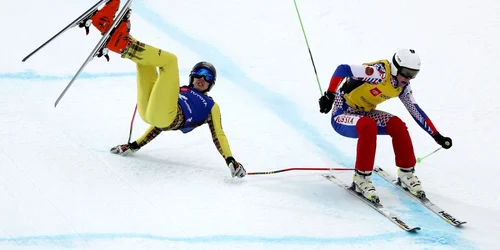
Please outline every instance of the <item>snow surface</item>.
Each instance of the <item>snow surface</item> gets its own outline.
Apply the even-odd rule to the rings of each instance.
[[[133,63],[112,53],[110,63],[99,57],[91,62],[55,109],[54,102],[100,37],[94,28],[87,37],[82,29],[72,29],[23,63],[23,58],[93,4],[94,0],[68,1],[58,0],[42,1],[29,0],[5,2],[0,10],[2,37],[0,68],[0,233],[0,249],[357,249],[498,249],[500,196],[495,192],[500,171],[497,165],[500,135],[496,130],[500,105],[497,99],[496,65],[500,52],[496,38],[500,30],[500,10],[498,0],[467,1],[392,0],[384,1],[297,1],[323,92],[337,64],[361,63],[390,57],[399,48],[413,48],[420,54],[423,64],[421,72],[412,85],[416,99],[443,135],[452,137],[454,145],[450,150],[441,150],[418,164],[417,172],[430,198],[460,219],[469,222],[462,228],[454,228],[376,176],[374,181],[383,202],[409,224],[423,228],[417,234],[408,234],[349,194],[322,177],[323,171],[293,171],[271,175],[232,179],[224,161],[213,145],[206,125],[186,135],[167,131],[132,157],[120,157],[107,152],[112,146],[126,142],[135,101],[135,68]],[[187,83],[189,68],[200,60],[212,61],[219,71],[219,78],[211,94],[221,107],[224,127],[234,155],[250,172],[267,171],[295,167],[353,167],[356,141],[336,134],[330,126],[330,116],[319,113],[318,101],[320,91],[293,1],[263,0],[248,1],[238,0],[135,0],[132,5],[132,34],[140,40],[178,55],[182,84]],[[380,109],[396,114],[406,121],[412,136],[417,156],[424,156],[439,147],[412,119],[398,99],[381,104]],[[395,174],[390,137],[379,137],[376,163]],[[137,116],[132,138],[140,136],[147,125]],[[348,182],[352,176],[352,171],[335,171],[337,175]]]

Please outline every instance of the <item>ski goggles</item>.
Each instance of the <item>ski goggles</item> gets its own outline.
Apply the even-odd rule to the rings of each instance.
[[[200,68],[191,72],[191,74],[194,78],[199,79],[203,77],[207,82],[212,83],[215,81],[215,77],[213,73],[208,69],[204,68]]]
[[[400,68],[397,73],[403,77],[413,79],[416,77],[419,71],[418,70],[414,70],[407,68]]]

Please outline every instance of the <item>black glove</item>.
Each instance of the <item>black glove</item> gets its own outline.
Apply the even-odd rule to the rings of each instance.
[[[335,97],[335,93],[330,92],[326,91],[323,96],[319,99],[320,112],[323,113],[328,113],[331,109],[332,108]]]
[[[436,134],[432,136],[437,143],[443,147],[443,148],[448,149],[452,147],[452,142],[451,138],[442,136],[440,133],[436,133]]]
[[[232,157],[227,157],[226,160],[226,162],[230,170],[231,174],[233,178],[235,177],[242,178],[246,176],[247,174],[246,170],[245,169],[242,164],[238,162]]]

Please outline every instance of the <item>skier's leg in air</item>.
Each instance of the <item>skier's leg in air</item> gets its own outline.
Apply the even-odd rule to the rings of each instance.
[[[161,128],[167,127],[174,121],[177,116],[178,107],[177,105],[179,93],[179,73],[177,57],[173,54],[140,42],[130,36],[130,20],[126,20],[118,25],[107,43],[106,48],[122,56],[120,57],[129,59],[136,63],[137,73],[137,103],[139,115],[148,124]],[[120,2],[119,0],[112,0],[99,10],[92,18],[92,23],[97,29],[103,33],[109,29],[113,21]]]

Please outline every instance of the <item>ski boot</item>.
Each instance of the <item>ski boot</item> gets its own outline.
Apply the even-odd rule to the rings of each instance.
[[[400,185],[409,191],[414,195],[419,198],[425,198],[425,193],[422,189],[421,183],[419,179],[414,174],[415,171],[414,167],[410,167],[412,168],[399,168],[398,171],[398,184]]]
[[[120,0],[109,0],[100,10],[96,10],[90,13],[79,22],[78,26],[81,28],[85,28],[86,34],[87,36],[90,31],[90,26],[92,25],[98,29],[101,33],[102,36],[109,30],[114,20],[115,16],[119,9]]]
[[[133,41],[130,35],[130,30],[131,24],[129,18],[131,14],[132,10],[128,8],[121,19],[122,20],[117,20],[118,24],[116,27],[111,30],[109,34],[109,38],[107,38],[105,46],[95,54],[98,58],[104,56],[108,62],[110,60],[108,52],[112,51],[119,54],[123,56],[130,46]]]
[[[371,178],[372,171],[361,171],[355,170],[355,172],[351,189],[355,190],[358,193],[364,196],[365,198],[373,203],[377,204],[381,201],[376,193],[376,190],[372,183]]]
[[[122,54],[127,50],[129,46],[132,41],[130,38],[130,32],[131,24],[129,18],[132,10],[128,10],[128,12],[116,28],[116,29],[111,32],[111,35],[105,47],[110,50],[121,55]]]

